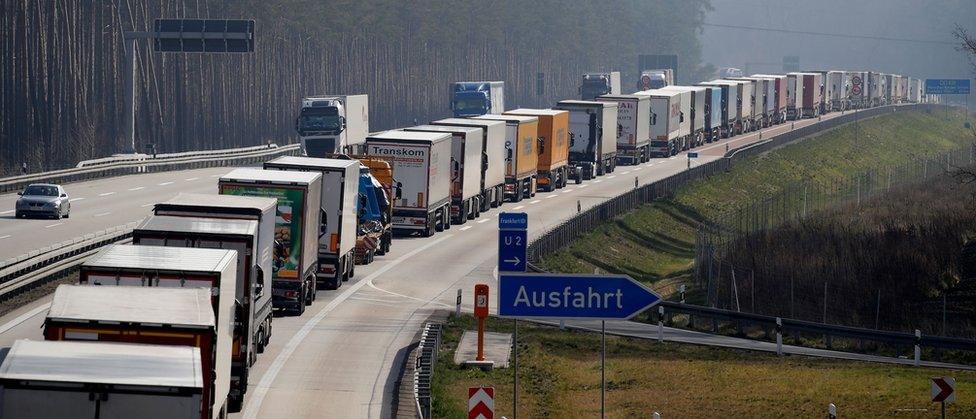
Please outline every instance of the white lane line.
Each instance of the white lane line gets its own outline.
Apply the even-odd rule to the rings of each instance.
[[[567,189],[563,191],[562,194],[566,194],[574,192],[576,190],[571,189]]]
[[[52,303],[46,303],[13,319],[9,322],[0,327],[0,334],[6,333],[6,332],[27,320],[49,309],[51,304]]]
[[[642,170],[642,167],[638,167],[634,169],[633,170],[633,171],[637,171]]]
[[[165,186],[175,183],[173,182],[162,182],[164,183],[159,183],[158,186]]]
[[[199,177],[193,177],[185,179],[185,181],[194,181],[199,179]]]
[[[155,205],[155,203],[146,203],[148,204],[144,204],[139,207],[147,207]]]
[[[243,419],[253,419],[258,417],[263,400],[281,370],[295,351],[302,343],[308,335],[318,324],[324,318],[348,298],[368,283],[372,286],[372,280],[385,273],[389,270],[419,253],[453,236],[444,234],[444,236],[410,252],[393,261],[350,287],[339,295],[306,322],[302,327],[284,346],[255,387],[252,394],[248,398]]]
[[[524,208],[524,205],[519,205],[521,206],[514,207],[513,210],[518,210]]]
[[[465,231],[472,228],[474,226],[464,226],[466,227],[462,227],[458,230],[461,231]]]
[[[477,223],[481,224],[492,220],[490,218],[486,218],[484,219],[478,220]]]
[[[64,224],[62,221],[61,223],[57,223],[45,226],[44,228],[50,228],[62,225]]]
[[[138,187],[128,189],[128,191],[136,191],[146,188],[142,186]]]
[[[69,202],[73,202],[82,200],[86,199],[83,197],[79,197],[77,198],[73,198],[69,199]]]
[[[0,236],[0,240],[5,239],[11,237],[11,235],[2,235],[4,236]]]
[[[611,179],[618,177],[617,176],[617,175],[611,175],[606,178]]]
[[[105,212],[103,213],[95,214],[94,217],[100,217],[104,216],[109,215],[112,213],[110,212]]]
[[[3,211],[0,211],[0,214],[7,214],[12,213],[16,210],[7,210]]]
[[[594,183],[600,183],[604,180],[600,179],[597,179],[599,180],[594,180],[593,184]]]
[[[541,202],[541,200],[534,200],[529,203],[530,204],[535,204]]]
[[[109,196],[115,194],[115,192],[105,192],[107,193],[102,193],[97,196],[103,197],[104,196]]]
[[[578,187],[580,188],[584,188],[590,186],[587,184],[583,184]]]
[[[626,171],[623,171],[619,174],[624,175],[625,175],[631,172],[630,170]],[[636,170],[638,169],[633,169]]]
[[[553,194],[548,196],[544,199],[549,199],[557,197],[557,195]]]

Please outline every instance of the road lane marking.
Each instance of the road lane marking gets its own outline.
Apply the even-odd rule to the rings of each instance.
[[[109,196],[115,194],[115,192],[105,192],[107,193],[102,193],[97,196],[103,197],[104,196]]]
[[[69,199],[69,202],[73,202],[82,200],[86,199],[83,197],[79,197],[77,198],[73,198]]]
[[[94,217],[100,217],[104,216],[109,215],[112,213],[110,212],[105,212],[103,213],[95,214]]]
[[[633,171],[637,171],[642,170],[642,167],[638,167],[634,169],[633,170]]]
[[[185,179],[185,181],[194,181],[199,179],[199,177],[193,177]]]
[[[165,186],[175,183],[173,182],[162,182],[164,183],[159,183],[158,186]]]
[[[477,222],[478,224],[487,222],[491,220],[490,218],[484,218],[486,219],[482,219],[478,221]]]
[[[580,188],[584,188],[590,186],[587,184],[583,184],[578,187]]]
[[[52,303],[46,303],[34,309],[19,316],[7,323],[0,327],[0,335],[1,335],[29,319],[49,309],[51,304]]]
[[[524,205],[519,205],[521,206],[514,207],[513,210],[518,210],[524,208]]]
[[[302,343],[308,335],[318,324],[324,318],[348,298],[368,283],[372,286],[372,280],[378,277],[404,261],[453,236],[448,234],[423,246],[405,254],[356,283],[340,294],[305,323],[302,327],[284,346],[255,387],[252,394],[248,398],[243,415],[243,419],[253,419],[258,417],[263,400],[281,370],[295,351]]]
[[[137,187],[128,189],[128,191],[137,191],[145,188],[142,186],[139,187]]]
[[[541,200],[534,200],[529,203],[530,204],[535,204],[541,202]]]
[[[0,212],[0,214],[7,214],[12,213],[16,210],[8,210]]]
[[[593,183],[600,183],[604,180],[601,179],[597,179],[599,180],[594,180]]]
[[[45,226],[44,228],[50,228],[62,225],[64,224],[62,221],[61,223],[57,223]]]
[[[139,207],[147,207],[155,205],[155,203],[146,203],[148,204],[144,204]]]
[[[461,231],[465,231],[472,228],[474,226],[464,226],[466,227],[462,227],[458,230]]]
[[[625,175],[631,172],[630,170],[626,170],[628,171],[624,171],[619,174],[624,175]],[[635,168],[634,170],[636,170]]]
[[[617,175],[611,175],[606,178],[611,179],[618,177],[617,176]]]
[[[11,235],[3,235],[5,236],[0,236],[0,240],[5,239],[11,237]]]

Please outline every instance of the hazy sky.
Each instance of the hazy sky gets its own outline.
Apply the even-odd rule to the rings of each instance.
[[[752,73],[782,71],[782,56],[799,55],[801,69],[854,69],[873,70],[920,77],[973,77],[971,68],[962,53],[955,50],[953,45],[850,38],[829,37],[705,26],[703,36],[703,62],[720,67],[737,67]],[[802,31],[955,42],[951,34],[955,23],[960,23],[976,33],[976,0],[712,0],[714,10],[705,18],[708,23]]]

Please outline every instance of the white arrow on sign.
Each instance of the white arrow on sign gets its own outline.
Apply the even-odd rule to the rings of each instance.
[[[520,262],[520,260],[517,256],[512,259],[505,259],[504,262],[509,263],[515,264],[519,264]]]

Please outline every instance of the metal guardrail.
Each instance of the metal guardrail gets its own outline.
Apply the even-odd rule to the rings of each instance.
[[[138,223],[134,222],[93,233],[38,250],[7,261],[0,268],[0,300],[36,282],[65,271],[74,268],[105,245],[123,242],[131,238],[132,230]]]
[[[294,155],[300,151],[300,144],[281,146],[271,145],[234,149],[199,151],[158,155],[154,158],[148,155],[126,155],[86,162],[86,166],[32,174],[16,176],[0,179],[0,193],[22,189],[32,183],[66,183],[131,174],[175,170],[180,170],[257,163],[279,155]]]
[[[417,350],[416,363],[414,374],[414,395],[417,411],[417,416],[421,419],[431,418],[431,385],[433,377],[434,365],[437,359],[442,336],[442,325],[438,323],[427,322],[423,329]]]

